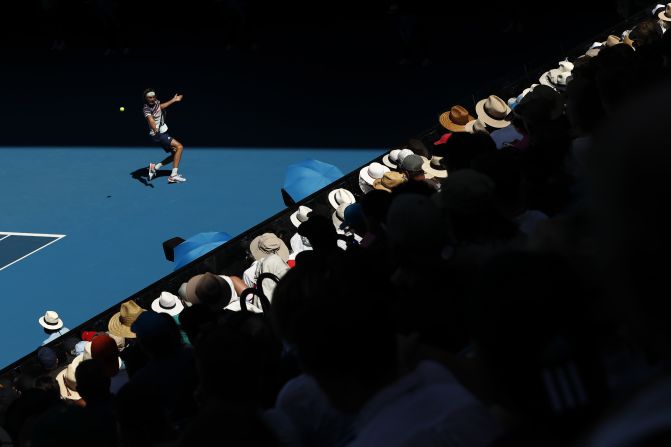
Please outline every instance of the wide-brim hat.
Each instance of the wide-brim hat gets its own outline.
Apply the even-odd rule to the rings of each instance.
[[[343,188],[339,188],[329,192],[328,196],[328,200],[331,205],[336,210],[340,204],[345,203],[355,203],[356,199],[353,193],[348,190]]]
[[[404,183],[406,179],[404,175],[398,172],[393,171],[385,174],[382,179],[379,179],[374,182],[373,188],[377,190],[382,190],[388,192],[392,192],[392,189]]]
[[[46,329],[51,330],[57,330],[63,327],[63,322],[55,311],[47,311],[44,316],[40,317],[38,320],[39,324]]]
[[[562,90],[566,89],[566,84],[568,84],[568,80],[565,84],[560,83],[556,83],[552,81],[553,77],[561,73],[568,73],[570,77],[573,68],[573,64],[567,61],[560,62],[560,67],[549,70],[542,74],[539,79],[540,84],[548,86],[553,88],[557,90]],[[566,64],[572,67],[568,70],[562,68],[561,64]]]
[[[660,11],[657,16],[661,20],[667,22],[671,22],[671,4],[667,4],[664,10]]]
[[[376,162],[374,162],[360,170],[359,177],[368,185],[372,186],[375,180],[382,177],[384,173],[390,170],[388,167]]]
[[[259,260],[271,254],[277,254],[286,262],[289,257],[289,251],[287,245],[279,237],[272,233],[264,233],[254,238],[250,244],[250,251],[255,260]]]
[[[70,364],[56,375],[55,379],[58,384],[60,394],[64,399],[75,400],[81,399],[80,395],[77,391],[75,372],[78,366],[84,359],[84,353],[76,356]]]
[[[197,290],[200,283],[206,274],[199,274],[189,279],[186,284],[185,293],[185,299],[188,303],[195,304],[201,304],[201,299],[198,294]],[[213,274],[207,274],[209,276],[208,280],[215,280],[212,284],[208,283],[213,290],[220,290],[226,293],[227,287],[231,292],[231,297],[233,291],[230,284],[223,278],[219,275]]]
[[[439,163],[443,157],[436,156],[432,156],[431,160],[425,159],[423,166],[424,172],[432,177],[441,178],[446,178],[448,175],[448,171]]]
[[[146,311],[138,305],[132,299],[121,304],[120,311],[114,314],[110,319],[108,325],[108,331],[112,334],[126,338],[136,338],[136,334],[131,330],[131,326],[142,312]]]
[[[179,297],[164,290],[159,297],[154,300],[151,305],[151,309],[158,313],[166,313],[172,316],[175,316],[181,313],[184,308],[184,306]]]
[[[340,229],[343,224],[344,220],[344,212],[347,207],[352,204],[341,204],[332,214],[332,222],[336,229]]]
[[[309,217],[309,213],[311,213],[312,209],[306,206],[301,205],[295,212],[290,215],[290,220],[295,227],[299,227],[303,222],[307,221]]]
[[[476,105],[476,113],[479,120],[489,126],[496,128],[503,128],[509,126],[510,122],[506,118],[511,110],[505,101],[497,96],[491,94],[490,96],[479,101]]]
[[[463,106],[456,105],[440,115],[439,122],[444,128],[453,132],[466,132],[465,127],[467,123],[475,120],[476,118],[471,115]]]
[[[398,155],[401,151],[401,149],[395,149],[384,155],[382,161],[384,165],[394,170],[398,168],[399,164],[398,159]]]

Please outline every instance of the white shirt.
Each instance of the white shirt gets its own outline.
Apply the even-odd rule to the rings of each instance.
[[[499,433],[498,423],[484,406],[467,390],[456,379],[447,369],[435,362],[424,361],[415,370],[379,392],[369,400],[361,410],[354,424],[355,437],[348,445],[349,447],[378,446],[392,447],[459,446],[477,447],[490,445]]]
[[[241,311],[240,298],[236,292],[231,279],[225,275],[218,275],[222,278],[230,285],[231,289],[231,298],[228,305],[223,309],[234,311]],[[256,313],[262,313],[263,311],[252,303],[252,297],[247,299],[247,310]]]

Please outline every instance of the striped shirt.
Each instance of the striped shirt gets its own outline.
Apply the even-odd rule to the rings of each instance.
[[[169,127],[165,124],[162,110],[160,106],[160,101],[156,100],[153,106],[148,105],[150,104],[145,104],[143,108],[144,117],[152,116],[160,133],[165,133]],[[156,133],[150,128],[150,132],[148,133],[152,136]]]

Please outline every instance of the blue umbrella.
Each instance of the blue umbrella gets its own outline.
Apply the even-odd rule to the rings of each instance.
[[[178,245],[174,249],[174,268],[175,270],[183,266],[216,248],[232,238],[227,232],[204,232],[196,234]]]
[[[284,189],[295,201],[299,201],[342,177],[343,173],[335,166],[313,159],[309,159],[290,165],[287,169],[284,185]]]

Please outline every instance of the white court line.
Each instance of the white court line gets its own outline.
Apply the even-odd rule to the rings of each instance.
[[[1,236],[2,235],[13,236],[24,236],[45,237],[56,237],[61,238],[65,236],[65,235],[56,234],[52,234],[30,233],[26,233],[10,232],[0,231]]]
[[[0,271],[1,271],[16,263],[25,258],[39,251],[66,236],[64,235],[45,235],[41,234],[19,233],[8,233],[4,232],[0,234],[4,234],[14,236],[40,236],[53,237],[57,238],[53,240],[31,252],[23,256],[4,266],[0,267]]]
[[[9,235],[5,235],[5,236],[0,238],[0,242],[1,241],[6,238],[10,236]]]

